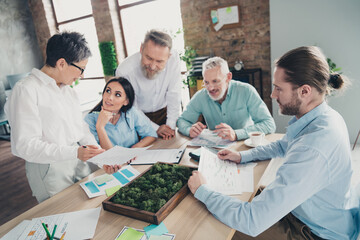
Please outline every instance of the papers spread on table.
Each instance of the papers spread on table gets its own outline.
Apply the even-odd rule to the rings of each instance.
[[[254,190],[253,173],[253,169],[256,165],[256,163],[251,163],[244,165],[237,164],[233,162],[229,161],[224,161],[218,158],[216,154],[212,151],[206,148],[202,147],[201,150],[199,166],[199,171],[203,174],[207,181],[208,186],[212,188],[213,190],[227,195],[231,195],[240,194],[243,192],[251,192]]]
[[[161,235],[152,235],[148,238],[146,234],[145,235],[145,230],[140,229],[136,229],[126,226],[124,226],[124,227],[115,239],[116,240],[161,240],[174,240],[175,238],[175,234],[173,234],[165,233]]]
[[[173,163],[177,163],[180,161],[183,154],[185,150],[185,148],[181,148],[183,149],[163,149],[147,150],[143,152],[139,155],[136,158],[131,164],[133,165],[148,164],[154,164],[157,162]]]
[[[232,141],[225,139],[223,139],[220,137],[214,132],[208,129],[204,129],[200,134],[200,135],[194,138],[190,141],[188,145],[193,146],[205,146],[210,147],[225,148],[230,146],[236,142],[237,141]]]
[[[128,161],[137,156],[150,147],[150,146],[143,148],[127,148],[119,146],[114,146],[114,147],[88,160],[88,162],[91,162],[101,167],[105,164],[108,165],[121,165],[128,162]]]
[[[34,240],[45,239],[47,238],[46,233],[42,225],[41,221],[48,225],[48,228],[51,234],[56,223],[57,226],[54,237],[54,239],[60,239],[65,232],[66,232],[64,239],[69,240],[88,239],[92,239],[94,235],[97,223],[100,215],[101,207],[97,208],[73,212],[66,213],[47,216],[42,217],[38,218],[34,218],[30,221],[31,220],[25,220],[8,233],[2,239],[11,240],[15,239],[22,240]],[[14,232],[16,230],[18,234]]]
[[[129,165],[128,165],[124,167],[123,167],[113,174],[109,175],[110,174],[104,174],[86,182],[80,183],[80,185],[88,196],[90,198],[96,197],[105,194],[107,189],[114,188],[112,187],[119,186],[121,187],[127,184],[139,175],[140,173],[135,169]]]

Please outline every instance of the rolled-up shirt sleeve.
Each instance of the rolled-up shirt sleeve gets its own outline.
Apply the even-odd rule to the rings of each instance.
[[[256,236],[260,234],[308,199],[326,185],[329,180],[328,169],[323,167],[326,166],[326,159],[319,153],[312,149],[307,147],[302,147],[290,152],[287,156],[284,164],[278,171],[275,181],[266,187],[264,191],[250,202],[245,202],[232,197],[221,194],[212,190],[206,184],[199,187],[195,193],[195,197],[204,203],[209,211],[218,219],[230,227],[251,236]],[[316,163],[313,159],[317,159]]]

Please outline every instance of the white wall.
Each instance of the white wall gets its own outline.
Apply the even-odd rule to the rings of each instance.
[[[347,125],[351,142],[354,142],[360,127],[360,50],[360,0],[355,0],[270,0],[270,22],[271,44],[271,58],[272,62],[289,50],[300,46],[311,45],[320,46],[327,57],[331,58],[339,67],[342,67],[342,72],[352,80],[352,85],[342,96],[332,97],[328,99],[329,105],[339,112],[343,117]],[[277,128],[277,132],[285,133],[285,128],[290,117],[285,116],[278,115],[278,104],[273,100],[273,113]]]
[[[16,74],[28,72],[34,67],[40,68],[43,64],[43,60],[40,52],[35,33],[32,17],[29,8],[27,0],[0,0],[0,56],[1,60],[0,69],[0,81],[6,82],[6,75]]]

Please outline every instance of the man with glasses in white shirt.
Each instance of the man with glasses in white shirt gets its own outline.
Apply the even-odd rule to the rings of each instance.
[[[116,76],[124,77],[130,81],[135,91],[135,106],[142,110],[145,114],[152,122],[154,127],[157,132],[158,136],[164,139],[169,139],[175,136],[176,121],[179,115],[181,99],[181,82],[180,59],[178,53],[172,49],[172,39],[167,33],[156,30],[150,30],[146,35],[139,52],[125,59],[118,67],[116,71]]]
[[[207,60],[203,63],[203,83],[205,88],[195,94],[178,120],[177,123],[178,128],[181,133],[192,138],[196,137],[206,128],[213,130],[223,139],[227,139],[231,141],[239,140],[247,138],[249,132],[256,131],[260,131],[266,134],[275,132],[275,123],[267,107],[260,97],[255,88],[249,84],[232,80],[232,74],[229,70],[227,62],[223,59],[219,57],[214,57]],[[205,119],[206,125],[198,120],[201,113]]]

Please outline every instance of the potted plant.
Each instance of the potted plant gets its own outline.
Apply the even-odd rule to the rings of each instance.
[[[190,97],[190,99],[197,90],[197,79],[195,76],[191,76],[190,73],[191,68],[192,70],[192,63],[194,59],[197,55],[196,50],[194,49],[190,46],[186,46],[185,49],[184,54],[180,54],[180,59],[185,62],[187,70],[185,77],[183,80],[183,84],[188,86],[189,87],[189,91]]]
[[[117,65],[117,61],[114,43],[111,41],[107,42],[100,42],[99,45],[100,52],[104,75],[105,77],[105,81],[108,81],[112,76],[113,78]]]

